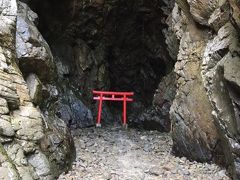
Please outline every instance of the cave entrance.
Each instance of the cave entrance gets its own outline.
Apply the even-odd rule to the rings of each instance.
[[[173,67],[174,61],[168,52],[164,33],[168,28],[166,20],[170,12],[173,7],[174,1],[141,1],[135,0],[131,1],[123,0],[114,1],[108,0],[81,1],[73,0],[65,0],[59,1],[55,0],[47,1],[43,1],[35,0],[30,3],[32,8],[39,14],[39,28],[45,38],[50,45],[57,64],[58,75],[61,79],[59,83],[66,82],[65,88],[68,84],[73,88],[76,93],[80,93],[79,98],[96,113],[96,104],[93,104],[92,93],[92,89],[118,91],[132,91],[135,93],[134,102],[129,108],[128,118],[134,126],[138,124],[139,115],[152,105],[153,97],[155,91],[162,77],[169,73]],[[120,119],[122,104],[108,103],[108,107],[103,112],[103,119]],[[119,118],[113,115],[120,114]]]

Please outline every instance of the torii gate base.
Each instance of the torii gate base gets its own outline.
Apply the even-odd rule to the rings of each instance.
[[[101,91],[97,91],[93,90],[93,94],[96,95],[92,98],[95,100],[99,101],[98,108],[98,115],[97,120],[96,127],[101,127],[101,118],[102,106],[102,102],[103,100],[110,101],[123,101],[123,126],[126,127],[127,127],[127,117],[126,113],[127,109],[127,102],[131,102],[134,100],[128,96],[132,96],[135,94],[132,92],[119,92]]]

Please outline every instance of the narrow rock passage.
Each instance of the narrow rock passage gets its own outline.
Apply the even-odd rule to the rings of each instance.
[[[66,174],[62,174],[59,178],[59,180],[111,180],[148,180],[171,179],[212,179],[216,180],[229,179],[226,175],[225,170],[223,170],[219,167],[213,164],[191,162],[184,158],[179,158],[172,155],[171,152],[172,141],[170,135],[165,133],[161,133],[156,131],[145,131],[133,129],[127,129],[127,130],[117,127],[107,127],[103,128],[91,128],[79,130],[73,132],[77,154],[76,161],[74,162],[72,170]]]

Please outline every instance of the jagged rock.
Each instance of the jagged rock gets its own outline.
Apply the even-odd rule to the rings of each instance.
[[[28,87],[28,88],[30,92],[30,96],[34,104],[39,105],[42,101],[42,84],[38,77],[34,74],[30,74],[27,78],[26,80]]]
[[[16,51],[15,43],[17,12],[18,7],[16,0],[0,0],[0,65],[0,137],[0,179],[12,180],[25,179],[54,179],[52,170],[54,166],[49,164],[51,157],[41,150],[40,141],[44,136],[46,129],[40,110],[35,107],[31,101],[28,88],[21,72],[18,67],[16,60]],[[26,5],[20,3],[19,20],[20,20],[18,28],[25,28],[23,27],[19,27],[25,20],[33,23],[36,19],[35,13],[26,13],[30,11]],[[41,56],[51,57],[51,53],[46,54],[47,50],[42,55],[39,51],[44,44],[37,43],[38,40],[43,42],[42,38],[37,30],[34,35],[35,37],[30,36],[28,31],[22,32],[25,36],[21,38],[25,38],[35,45],[37,44],[37,48]],[[65,149],[68,144],[68,139],[71,135],[65,136],[65,134],[61,136],[64,138],[65,144],[64,148],[56,147],[55,145],[55,150],[61,149],[61,161],[64,161]],[[33,59],[37,59],[39,54],[31,54],[32,53],[36,53],[34,46],[28,46],[27,41],[25,45],[34,49],[28,49]],[[42,72],[43,78],[45,73],[49,73],[48,77],[52,75],[47,69],[38,69],[38,72]],[[36,28],[30,27],[28,30],[36,30]],[[61,173],[57,169],[54,175]],[[72,155],[71,150],[68,149],[68,153]],[[39,68],[38,63],[33,66]],[[60,155],[56,155],[55,159],[57,159]],[[43,49],[48,47],[49,46],[44,46]],[[36,162],[32,162],[33,158]]]
[[[160,110],[153,107],[150,108],[142,112],[142,114],[140,114],[136,121],[136,125],[134,126],[145,128],[143,129],[153,130],[157,130],[161,132],[169,132],[170,130],[171,124],[170,120],[168,116],[168,114],[163,115],[161,111]],[[170,105],[168,108],[169,111],[170,107]]]
[[[187,0],[189,5],[190,11],[190,12],[195,20],[201,24],[206,25],[208,25],[208,19],[209,19],[211,15],[217,7],[219,1],[217,0],[211,0],[213,1],[205,0]]]
[[[64,121],[56,117],[44,117],[48,123],[48,127],[46,132],[44,138],[42,138],[40,143],[42,151],[47,154],[48,157],[52,157],[49,160],[50,164],[52,168],[51,169],[53,173],[52,173],[56,178],[59,174],[59,172],[64,172],[68,170],[71,165],[71,164],[75,157],[75,150],[74,143],[69,130]]]
[[[220,28],[216,37],[211,41],[209,41],[205,49],[202,67],[202,75],[209,99],[212,104],[213,110],[213,116],[215,117],[216,125],[222,141],[224,147],[224,151],[226,164],[229,168],[229,170],[234,177],[238,176],[239,172],[238,167],[238,161],[237,159],[238,155],[235,155],[232,145],[231,140],[236,142],[233,144],[238,144],[240,123],[238,114],[239,110],[237,105],[239,100],[239,96],[237,95],[238,89],[238,82],[236,82],[236,77],[238,77],[238,72],[234,69],[239,66],[239,56],[235,55],[234,51],[238,51],[239,47],[238,39],[236,37],[238,36],[236,31],[231,23],[227,23]]]
[[[8,114],[9,112],[8,105],[6,100],[2,98],[0,98],[0,114]]]
[[[231,61],[229,60],[225,62],[223,66],[224,66],[224,77],[227,81],[235,86],[238,86],[236,87],[240,88],[240,71],[239,73],[240,65],[240,57],[238,56],[234,57],[234,55],[231,59]]]
[[[19,60],[21,70],[25,73],[34,72],[38,75],[41,80],[45,81],[49,81],[54,78],[53,69],[54,69],[53,58],[49,47],[46,41],[45,41],[34,23],[38,17],[36,13],[35,13],[24,3],[18,2],[18,11],[17,30],[16,41],[17,57]]]
[[[15,140],[22,148],[24,152],[24,154],[32,154],[36,151],[38,147],[37,147],[35,142],[33,141],[28,141],[19,139],[15,139]]]
[[[19,97],[17,93],[16,88],[14,86],[12,78],[6,73],[0,70],[0,97],[5,98],[8,103],[10,109],[15,109],[19,106],[20,102],[19,101]]]
[[[54,45],[53,51],[57,61],[57,69],[60,82],[66,81],[68,87],[70,85],[79,89],[79,92],[76,92],[76,95],[81,95],[84,100],[90,105],[92,101],[92,89],[100,89],[104,88],[108,89],[109,85],[109,80],[107,68],[105,48],[101,43],[94,51],[81,39],[76,39],[76,43],[73,47],[69,44],[58,44]],[[62,82],[60,86],[64,86]],[[64,91],[67,91],[66,86]]]
[[[13,137],[15,134],[14,130],[11,123],[11,116],[7,115],[1,115],[0,118],[0,143],[5,143],[12,142],[12,141],[14,137]]]
[[[217,32],[220,28],[228,22],[230,16],[229,5],[229,1],[228,1],[222,0],[224,1],[219,1],[219,6],[215,10],[210,17],[208,21],[208,25],[209,23],[213,29]]]
[[[18,180],[20,177],[18,171],[17,172],[16,168],[9,157],[8,157],[6,152],[1,143],[0,144],[0,179],[5,180],[10,180],[8,179],[14,180]]]
[[[92,112],[85,106],[81,100],[79,100],[73,92],[73,91],[68,90],[65,94],[62,95],[63,99],[62,97],[54,106],[56,107],[53,107],[56,115],[60,118],[64,120],[67,125],[72,128],[86,127],[93,126],[94,124]]]
[[[217,152],[221,154],[224,153],[223,159],[215,158],[218,162],[225,163],[225,165],[234,179],[238,179],[240,174],[239,165],[239,151],[238,149],[240,136],[239,99],[239,75],[238,71],[239,63],[239,48],[239,17],[235,14],[239,14],[239,2],[234,0],[228,1],[224,0],[220,1],[177,1],[180,8],[184,11],[184,15],[180,13],[176,13],[176,7],[174,14],[177,18],[188,19],[188,21],[178,21],[183,25],[187,24],[185,35],[181,34],[178,36],[181,40],[180,49],[178,56],[178,60],[186,56],[184,63],[176,62],[175,69],[179,76],[178,81],[178,89],[176,98],[171,109],[171,115],[174,115],[173,119],[173,137],[177,150],[181,151],[185,148],[179,148],[183,145],[189,147],[187,154],[192,154],[194,145],[191,142],[191,138],[197,138],[207,136],[208,141],[200,140],[196,143],[200,143],[202,147],[212,147],[216,144],[215,150],[211,148],[208,152],[203,152],[209,157],[214,156]],[[184,112],[189,114],[190,118],[196,111],[200,112],[205,109],[204,114],[206,116],[201,115],[201,120],[196,117],[194,121],[189,121],[189,117],[182,116]],[[209,26],[211,29],[190,28],[195,22],[190,19],[194,19],[198,23]],[[196,98],[190,100],[198,103],[192,105],[188,104],[190,102],[184,102],[184,97],[190,97],[193,92]],[[197,127],[195,131],[188,126],[195,127],[195,120],[200,127],[205,123],[209,128],[201,128]],[[201,108],[192,108],[186,112],[186,107],[182,108],[182,102],[187,108],[198,106],[203,103],[206,104]],[[175,23],[176,32],[181,31],[185,27]],[[203,34],[208,31],[208,35],[198,37],[196,32],[194,34],[194,29]],[[181,140],[181,133],[190,135],[190,138]],[[194,43],[202,39],[202,44],[193,49]],[[199,131],[207,131],[206,135],[195,133]],[[176,131],[176,126],[179,126],[178,131],[178,137],[174,135]],[[195,64],[190,64],[189,59],[194,59]],[[194,76],[193,71],[198,72],[198,76]],[[197,85],[190,82],[198,80]],[[198,85],[198,90],[194,91],[192,90]],[[208,129],[213,129],[210,134]],[[194,67],[198,62],[198,68]],[[189,88],[181,88],[187,85]],[[215,144],[218,139],[220,143]],[[201,97],[198,101],[196,97]],[[208,115],[212,113],[212,118]],[[189,36],[185,36],[189,32]],[[183,98],[178,100],[178,97]],[[209,123],[206,122],[209,118]],[[197,148],[202,150],[201,147]]]
[[[178,60],[175,65],[175,71],[177,75],[177,92],[171,108],[170,114],[172,121],[173,150],[173,151],[179,155],[183,155],[195,160],[204,161],[211,161],[213,157],[213,153],[215,150],[216,144],[219,139],[216,128],[213,122],[214,121],[211,112],[211,105],[206,94],[201,77],[201,72],[202,54],[205,47],[206,46],[205,41],[206,36],[205,32],[201,32],[190,19],[191,17],[187,19],[188,25],[181,37],[180,48],[178,56]],[[186,12],[183,12],[188,15],[190,14]]]
[[[9,136],[14,136],[15,133],[12,127],[11,122],[9,122],[5,120],[0,117],[0,135]]]
[[[165,40],[169,54],[174,61],[175,59],[176,61],[179,48],[179,42],[177,38],[177,36],[173,31],[172,25],[173,23],[173,16],[171,12],[172,12],[175,5],[175,0],[165,0],[166,8],[165,6],[161,9],[163,10],[165,15],[167,16],[165,24],[166,23],[168,26],[168,28],[163,29],[163,32],[165,36]],[[171,70],[172,70],[172,67],[168,68]]]
[[[30,107],[22,106],[24,107],[20,107],[20,110],[14,111],[13,116],[12,123],[13,127],[16,132],[16,137],[23,140],[31,140],[36,141],[40,140],[43,136],[44,135],[43,128],[42,120],[40,112],[35,108],[34,107]]]
[[[32,168],[28,161],[21,146],[18,144],[14,142],[12,142],[12,143],[4,145],[4,147],[9,157],[14,163],[21,179],[40,179],[34,171],[33,166]]]
[[[45,180],[49,180],[53,179],[53,172],[51,172],[51,167],[49,163],[49,160],[47,158],[42,152],[38,151],[33,154],[29,156],[28,157],[28,162],[34,167],[37,174],[37,175],[41,177],[41,179]]]
[[[174,72],[172,72],[170,73],[162,79],[158,86],[158,88],[155,92],[153,100],[153,106],[161,111],[162,111],[163,115],[168,115],[169,113],[170,107],[175,96],[176,90],[176,78]]]

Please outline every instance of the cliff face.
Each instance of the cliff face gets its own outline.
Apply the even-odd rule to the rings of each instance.
[[[172,120],[174,145],[173,149],[175,153],[186,156],[195,160],[206,161],[223,159],[235,179],[240,176],[240,169],[239,154],[240,156],[239,105],[239,66],[240,62],[239,55],[239,31],[240,27],[239,6],[239,2],[234,0],[226,1],[205,1],[189,0],[187,1],[177,1],[173,11],[173,28],[180,41],[180,46],[177,61],[175,67],[175,71],[177,75],[177,93],[170,112]]]
[[[54,72],[53,67],[52,56],[48,46],[34,25],[34,21],[37,16],[26,5],[15,0],[1,0],[0,3],[0,86],[0,179],[52,179],[67,167],[71,162],[72,157],[74,153],[72,140],[66,125],[61,121],[52,116],[44,116],[38,107],[40,102],[39,93],[41,85],[41,80],[45,80]],[[26,82],[19,67],[31,71],[27,73]],[[45,69],[40,71],[39,66]],[[31,73],[38,73],[40,78],[35,74]]]

